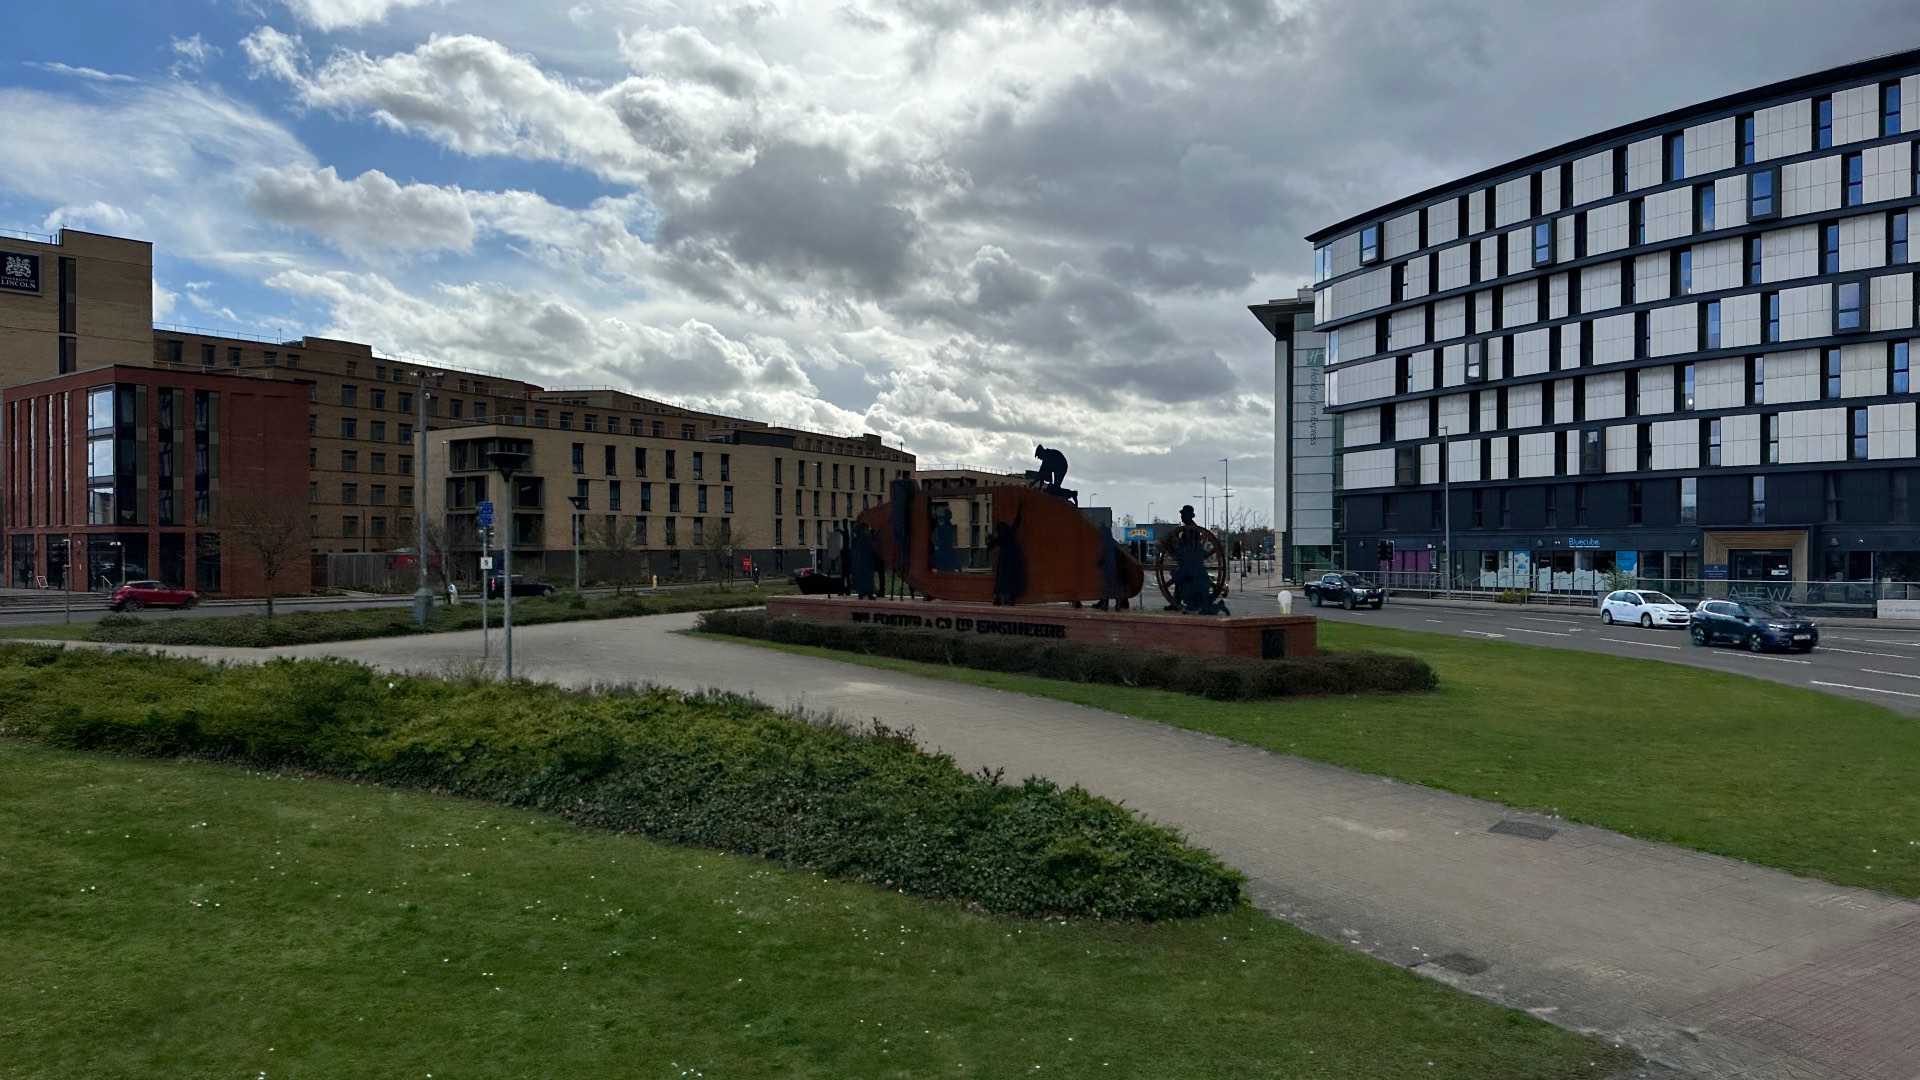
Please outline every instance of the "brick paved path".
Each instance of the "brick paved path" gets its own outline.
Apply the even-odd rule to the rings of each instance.
[[[1247,874],[1255,902],[1281,918],[1450,984],[1638,1051],[1652,1061],[1701,1077],[1906,1080],[1920,1079],[1920,904],[1860,889],[1845,888],[1337,768],[1112,713],[669,633],[692,624],[692,615],[533,627],[516,632],[518,674],[567,685],[647,680],[688,689],[719,688],[913,730],[924,745],[950,753],[966,768],[991,766],[1083,785],[1185,832]],[[479,653],[476,632],[280,650],[293,655],[335,655],[430,672]],[[242,650],[177,650],[207,654],[260,655]],[[1488,831],[1501,822],[1520,822],[1519,831]]]

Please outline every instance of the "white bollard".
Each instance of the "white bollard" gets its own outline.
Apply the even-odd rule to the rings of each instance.
[[[1293,593],[1289,590],[1281,590],[1277,595],[1279,610],[1280,615],[1291,615],[1293,606]]]

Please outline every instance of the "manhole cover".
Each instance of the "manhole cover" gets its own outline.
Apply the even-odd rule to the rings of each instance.
[[[1556,829],[1530,822],[1510,820],[1502,820],[1490,827],[1489,832],[1538,840],[1547,840],[1557,833]]]
[[[1433,958],[1433,963],[1464,975],[1478,975],[1488,970],[1489,966],[1485,961],[1460,953],[1451,953]]]

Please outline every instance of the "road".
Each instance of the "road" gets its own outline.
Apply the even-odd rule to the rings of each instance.
[[[1297,600],[1294,613],[1311,613],[1329,621],[1350,622],[1655,660],[1758,677],[1874,702],[1920,717],[1920,629],[1824,624],[1819,647],[1807,654],[1755,654],[1729,646],[1695,647],[1684,630],[1602,625],[1596,610],[1439,601],[1391,600],[1381,611],[1307,607]],[[1229,601],[1235,614],[1269,613],[1278,610],[1274,592],[1236,592]]]

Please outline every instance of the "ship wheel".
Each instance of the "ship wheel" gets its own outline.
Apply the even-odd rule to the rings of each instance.
[[[1178,554],[1185,545],[1192,544],[1198,547],[1204,569],[1210,584],[1209,602],[1220,602],[1227,594],[1230,579],[1227,552],[1218,536],[1205,527],[1197,525],[1183,525],[1166,532],[1160,544],[1154,566],[1154,572],[1159,591],[1169,606],[1176,609],[1181,606],[1176,593],[1176,579],[1180,568]]]

